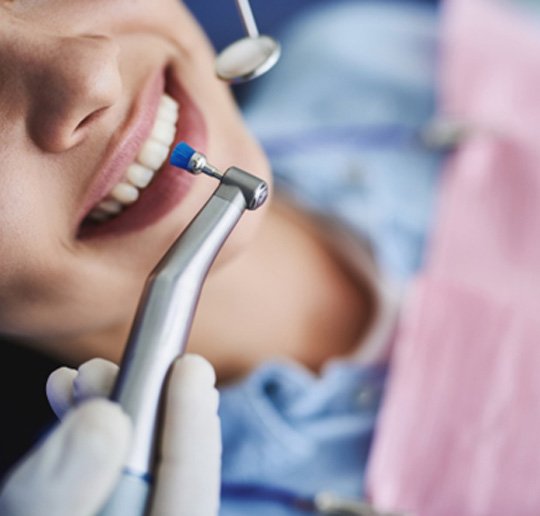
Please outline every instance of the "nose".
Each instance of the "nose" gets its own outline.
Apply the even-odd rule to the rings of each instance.
[[[27,128],[30,136],[37,146],[46,151],[56,153],[65,151],[79,144],[84,138],[93,122],[119,99],[122,87],[117,58],[118,48],[112,40],[103,36],[79,36],[75,37],[55,37],[48,41],[46,46],[40,50],[40,58],[28,72],[26,79],[28,96]]]
[[[44,151],[56,153],[65,151],[77,145],[85,138],[94,122],[118,101],[122,88],[118,59],[118,46],[112,38],[101,35],[61,35],[8,19],[8,23],[1,22],[0,47],[0,105],[19,118],[24,117],[27,132],[32,141]]]

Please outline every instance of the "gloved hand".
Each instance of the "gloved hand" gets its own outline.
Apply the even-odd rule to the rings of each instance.
[[[25,457],[8,478],[0,494],[0,514],[4,516],[90,516],[97,513],[113,489],[120,474],[129,445],[131,429],[129,418],[123,413],[118,405],[102,398],[109,394],[118,368],[110,362],[100,359],[94,359],[82,365],[78,371],[67,368],[61,368],[52,373],[47,383],[47,395],[52,408],[61,419],[59,425],[33,450]],[[221,447],[219,421],[217,416],[218,394],[214,387],[215,377],[212,367],[199,356],[187,355],[175,362],[168,386],[165,417],[161,446],[162,455],[157,474],[151,514],[163,516],[170,515],[213,516],[218,513],[220,460]]]

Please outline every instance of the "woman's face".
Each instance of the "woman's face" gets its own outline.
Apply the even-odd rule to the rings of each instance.
[[[184,140],[208,155],[213,164],[225,168],[234,164],[268,180],[268,166],[259,148],[246,131],[227,88],[214,77],[212,49],[184,6],[174,0],[0,0],[0,333],[19,336],[58,353],[78,341],[90,340],[129,326],[146,276],[216,187],[212,179],[191,176],[165,165],[171,139]],[[242,221],[220,257],[227,260],[253,233],[258,214],[250,214]],[[106,211],[122,211],[104,220]]]

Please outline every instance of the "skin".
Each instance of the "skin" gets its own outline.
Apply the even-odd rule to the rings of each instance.
[[[109,238],[82,240],[77,237],[76,220],[87,188],[99,169],[100,162],[149,75],[169,64],[206,120],[207,155],[220,169],[234,164],[270,181],[270,170],[264,154],[245,127],[228,88],[214,76],[213,54],[206,38],[185,7],[174,0],[18,0],[0,3],[0,174],[2,185],[0,192],[0,333],[74,364],[95,356],[119,360],[146,276],[217,186],[210,178],[198,178],[188,195],[166,216],[145,229]],[[349,351],[367,325],[370,301],[369,288],[351,284],[349,276],[318,237],[311,219],[275,201],[273,207],[246,215],[228,241],[208,279],[193,330],[189,350],[202,353],[213,362],[221,379],[240,375],[267,357],[278,355],[291,355],[316,370],[328,356]],[[332,348],[318,344],[331,338]]]

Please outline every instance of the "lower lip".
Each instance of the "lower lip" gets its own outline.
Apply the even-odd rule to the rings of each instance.
[[[98,223],[84,221],[79,228],[78,237],[82,239],[111,236],[115,236],[141,230],[156,223],[174,209],[184,198],[188,194],[195,179],[193,175],[170,165],[168,156],[166,162],[157,172],[149,186],[141,190],[139,198],[134,204],[123,209],[120,214],[109,220]],[[206,145],[206,125],[202,114],[177,81],[168,72],[166,84],[166,92],[180,104],[180,112],[175,142],[186,141],[193,147],[205,153]]]

